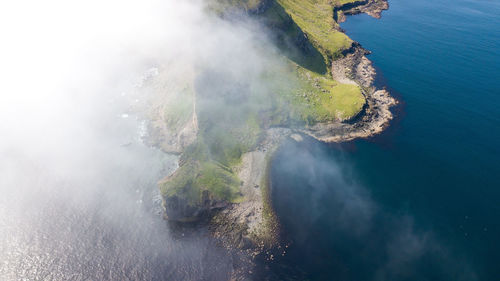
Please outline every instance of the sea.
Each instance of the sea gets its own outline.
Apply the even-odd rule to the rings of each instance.
[[[379,136],[338,145],[320,143],[307,138],[301,143],[290,141],[282,147],[275,158],[272,171],[274,204],[289,242],[288,253],[274,264],[277,279],[318,280],[500,280],[500,6],[500,2],[484,0],[391,0],[389,10],[383,12],[381,20],[364,14],[351,16],[341,26],[351,38],[373,53],[368,56],[378,71],[377,85],[388,89],[399,101],[389,128]]]
[[[400,102],[393,110],[394,118],[384,133],[371,138],[340,144],[323,144],[306,137],[302,142],[287,140],[273,158],[271,172],[273,206],[279,218],[283,240],[282,249],[270,259],[257,260],[258,267],[248,280],[500,280],[500,2],[496,0],[389,0],[390,7],[378,20],[365,15],[350,16],[342,26],[350,37],[372,52],[369,56],[378,72],[377,84],[388,89]],[[5,124],[17,125],[0,137],[0,280],[228,280],[236,257],[216,244],[205,227],[190,229],[173,229],[163,219],[157,181],[176,168],[177,156],[165,154],[144,144],[144,122],[128,110],[128,104],[137,100],[126,92],[102,93],[97,103],[80,100],[65,101],[63,112],[51,112],[50,100],[43,100],[36,106],[43,114],[27,114],[15,112]]]

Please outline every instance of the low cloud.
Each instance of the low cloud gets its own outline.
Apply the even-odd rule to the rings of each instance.
[[[161,1],[151,0],[73,1],[49,0],[45,1],[16,1],[3,4],[0,13],[0,32],[3,37],[0,52],[2,82],[0,86],[0,158],[0,261],[0,279],[68,279],[121,280],[130,279],[153,280],[164,278],[225,280],[232,269],[231,256],[213,244],[206,233],[186,233],[183,239],[175,238],[155,211],[156,205],[150,200],[158,200],[156,182],[175,168],[176,157],[166,155],[139,142],[141,122],[127,111],[136,98],[132,95],[143,74],[153,67],[176,72],[174,65],[213,69],[217,73],[229,74],[237,82],[259,77],[272,60],[266,47],[265,31],[250,20],[229,22],[208,14],[203,1]]]
[[[299,260],[311,260],[300,265],[305,266],[306,276],[322,279],[323,274],[333,275],[344,280],[421,280],[427,278],[434,280],[477,280],[477,276],[468,261],[444,241],[436,236],[433,230],[417,226],[411,214],[395,214],[373,199],[368,188],[359,183],[356,173],[341,147],[333,148],[310,141],[303,143],[289,142],[282,148],[273,165],[273,200],[293,245],[290,249],[290,257],[285,257],[283,262],[295,263]]]

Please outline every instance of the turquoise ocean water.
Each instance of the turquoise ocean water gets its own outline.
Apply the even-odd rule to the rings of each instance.
[[[308,140],[299,144],[290,141],[278,153],[273,166],[273,200],[290,244],[287,255],[278,259],[271,267],[278,277],[318,280],[500,280],[500,1],[482,0],[421,0],[415,1],[393,0],[379,21],[365,15],[350,16],[342,26],[349,36],[374,53],[369,56],[381,75],[379,82],[387,86],[402,103],[395,111],[396,118],[385,133],[374,138],[340,145],[327,145]]]

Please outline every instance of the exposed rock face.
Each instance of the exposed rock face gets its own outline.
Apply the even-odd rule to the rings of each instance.
[[[214,210],[223,208],[228,206],[228,202],[217,200],[211,196],[209,192],[206,190],[202,192],[202,204],[191,204],[186,200],[175,195],[166,197],[164,197],[164,201],[165,215],[166,219],[171,221],[182,222],[193,222],[198,220],[202,217],[206,217]]]
[[[372,87],[376,74],[376,72],[370,60],[366,57],[370,52],[362,48],[359,44],[355,43],[351,49],[347,52],[343,58],[337,60],[332,63],[332,72],[336,78],[346,81],[346,83],[355,83],[365,88]]]
[[[377,19],[381,17],[382,11],[387,10],[389,7],[387,0],[362,0],[354,2],[348,3],[336,8],[335,14],[336,20],[340,23],[345,21],[346,19],[345,15],[353,15],[361,13],[365,13]]]

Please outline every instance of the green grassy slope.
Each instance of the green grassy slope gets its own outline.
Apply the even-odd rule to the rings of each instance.
[[[179,114],[178,111],[189,113],[195,99],[199,125],[198,139],[187,148],[181,156],[179,169],[170,177],[159,183],[163,197],[178,196],[193,205],[201,204],[203,191],[209,191],[212,198],[222,201],[237,202],[244,200],[239,191],[239,181],[233,168],[241,162],[241,156],[246,152],[253,150],[261,138],[264,130],[270,126],[309,126],[319,122],[342,121],[353,117],[362,110],[365,100],[360,88],[356,85],[340,83],[332,79],[329,69],[333,60],[342,57],[343,51],[350,48],[353,41],[337,29],[337,24],[333,17],[333,7],[354,1],[344,0],[333,1],[323,0],[275,0],[270,3],[264,11],[254,16],[272,31],[279,54],[275,54],[282,63],[267,66],[266,70],[258,77],[248,77],[247,82],[232,78],[231,68],[224,73],[216,73],[209,69],[200,69],[194,82],[185,89],[192,98],[180,103],[165,114],[168,123],[181,124],[178,118],[184,118],[191,114]],[[221,13],[231,8],[253,10],[260,6],[261,0],[212,0],[208,7],[217,13]]]
[[[298,120],[309,125],[319,122],[324,122],[350,119],[362,110],[365,100],[360,88],[356,85],[342,84],[332,79],[328,70],[332,60],[342,57],[342,52],[352,46],[352,40],[336,29],[337,25],[333,18],[333,9],[335,4],[325,0],[276,0],[263,15],[266,21],[271,23],[273,28],[279,30],[277,38],[277,45],[290,61],[290,63],[295,69],[292,74],[299,82],[296,88],[284,91],[287,102],[292,105],[292,119]],[[295,47],[290,43],[302,33],[307,37],[308,41],[304,43],[295,43]]]
[[[333,6],[329,0],[276,0],[292,18],[295,23],[307,34],[309,41],[325,56],[326,65],[330,65],[332,60],[341,56],[341,52],[351,46],[352,40],[346,35],[336,29],[337,25],[333,17]]]

